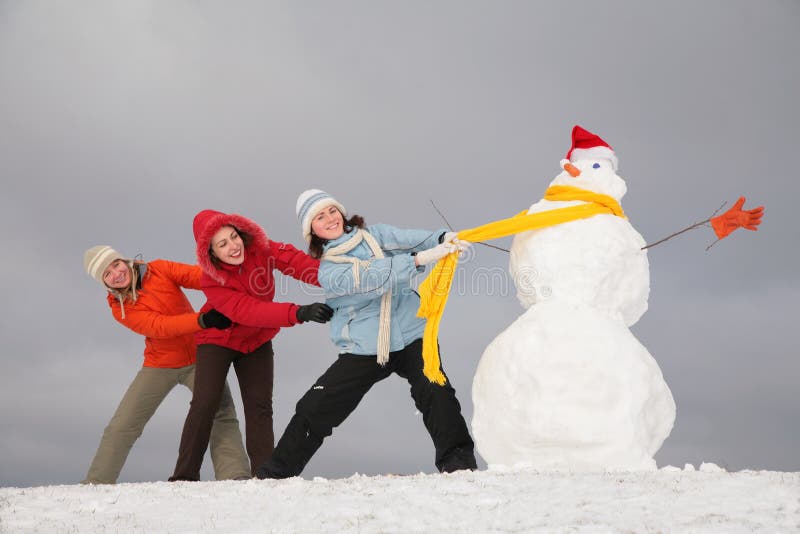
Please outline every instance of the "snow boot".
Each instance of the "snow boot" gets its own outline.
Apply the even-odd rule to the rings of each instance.
[[[299,476],[301,470],[291,470],[282,466],[277,462],[270,460],[261,466],[256,472],[256,477],[259,479],[283,479],[295,476]]]
[[[441,473],[450,473],[462,470],[477,470],[477,464],[473,451],[458,447],[451,450],[441,461],[437,466]]]

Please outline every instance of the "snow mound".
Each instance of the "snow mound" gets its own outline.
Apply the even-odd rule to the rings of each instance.
[[[591,308],[552,300],[532,306],[487,347],[476,370],[472,391],[474,409],[472,428],[478,450],[488,464],[526,464],[541,469],[561,469],[569,471],[654,470],[656,466],[653,456],[671,431],[675,417],[675,403],[656,362],[621,321],[609,317]]]

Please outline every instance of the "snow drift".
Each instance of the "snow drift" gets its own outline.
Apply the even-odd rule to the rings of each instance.
[[[281,481],[264,481],[177,483],[158,482],[104,486],[56,486],[0,489],[0,532],[167,532],[178,533],[219,532],[315,532],[551,532],[555,531],[628,532],[701,531],[706,532],[797,531],[799,524],[800,473],[742,471],[731,474],[711,464],[704,464],[699,471],[669,467],[656,471],[629,473],[564,473],[496,470],[438,475],[386,476],[369,477],[357,475],[340,480],[294,478]]]

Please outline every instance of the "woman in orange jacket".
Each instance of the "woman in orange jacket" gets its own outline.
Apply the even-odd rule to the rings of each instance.
[[[145,337],[144,364],[130,385],[104,432],[93,461],[83,483],[112,484],[116,482],[132,446],[155,411],[169,392],[179,383],[194,391],[196,348],[194,333],[206,328],[223,329],[231,325],[230,320],[214,309],[201,314],[195,312],[181,288],[200,289],[200,267],[163,260],[155,260],[148,263],[126,259],[109,246],[95,246],[85,252],[84,265],[89,275],[104,286],[113,317],[124,326]],[[221,402],[215,416],[211,438],[211,454],[217,480],[249,478],[250,471],[230,391],[225,383]]]

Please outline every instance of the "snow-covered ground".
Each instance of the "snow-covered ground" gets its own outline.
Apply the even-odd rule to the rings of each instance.
[[[113,486],[53,486],[29,488],[0,488],[0,532],[183,532],[187,533],[210,532],[537,532],[800,532],[800,473],[758,471],[727,472],[711,464],[703,464],[699,470],[667,467],[654,472],[574,474],[517,470],[495,470],[444,475],[382,476],[370,477],[357,475],[337,481],[328,479],[267,481],[120,484]]]

